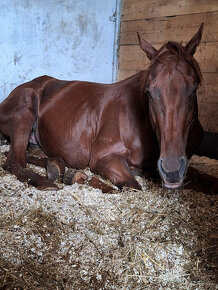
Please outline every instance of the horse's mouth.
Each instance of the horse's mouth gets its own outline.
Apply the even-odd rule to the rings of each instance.
[[[167,188],[165,189],[170,189],[170,190],[174,189],[178,189],[182,187],[183,182],[182,181],[178,183],[163,183],[163,187]]]

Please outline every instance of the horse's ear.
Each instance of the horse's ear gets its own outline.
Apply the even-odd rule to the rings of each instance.
[[[152,57],[157,50],[150,44],[146,41],[142,39],[141,38],[138,32],[137,32],[139,43],[139,44],[141,48],[146,54],[150,61],[152,58]]]
[[[185,49],[189,54],[194,55],[195,52],[197,47],[199,44],[200,43],[203,31],[203,29],[204,23],[202,23],[198,31],[187,44],[185,48]]]

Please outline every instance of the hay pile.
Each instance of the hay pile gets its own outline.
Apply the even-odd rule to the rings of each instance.
[[[136,178],[143,187],[143,191],[137,191],[126,189],[110,194],[104,194],[99,190],[86,185],[75,184],[71,186],[64,186],[61,190],[45,191],[40,191],[19,181],[0,167],[0,289],[126,289],[217,289],[216,278],[218,261],[217,244],[217,234],[218,230],[216,217],[217,203],[217,196],[186,190],[174,192],[165,192],[156,185],[139,177]],[[202,164],[208,171],[213,165],[213,174],[218,177],[218,161],[194,157],[191,162],[198,167]],[[5,145],[0,147],[0,164],[4,163],[5,157],[3,153],[10,148]],[[44,170],[35,168],[40,174],[45,174]],[[91,179],[92,174],[85,170]]]

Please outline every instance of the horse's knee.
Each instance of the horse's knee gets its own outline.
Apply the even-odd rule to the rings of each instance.
[[[132,174],[129,168],[127,161],[122,156],[114,154],[101,159],[97,161],[95,167],[90,169],[93,171],[107,179],[108,179],[115,185],[120,189],[126,186],[126,187],[130,187],[138,190],[142,189]]]

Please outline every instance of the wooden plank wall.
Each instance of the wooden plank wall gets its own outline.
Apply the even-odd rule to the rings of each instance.
[[[126,78],[148,67],[149,62],[145,55],[139,48],[136,31],[138,31],[142,37],[156,47],[159,48],[167,41],[171,40],[176,41],[185,45],[197,31],[201,23],[204,22],[204,29],[202,41],[195,55],[196,60],[199,62],[204,79],[203,84],[198,90],[199,114],[201,122],[205,131],[218,133],[218,0],[123,0],[120,39],[119,62],[118,80]]]

